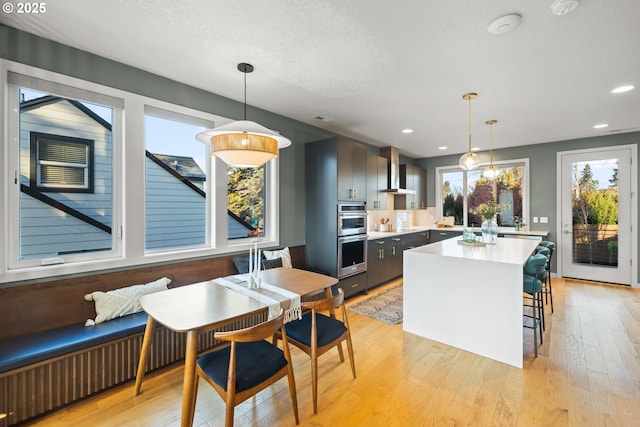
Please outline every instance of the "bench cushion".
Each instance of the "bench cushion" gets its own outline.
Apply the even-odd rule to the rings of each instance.
[[[144,332],[148,314],[140,312],[108,321],[97,325],[88,327],[81,323],[66,326],[54,329],[16,337],[0,341],[0,373],[32,364],[118,339],[140,332]]]

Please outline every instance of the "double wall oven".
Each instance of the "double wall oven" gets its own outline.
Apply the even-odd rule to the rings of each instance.
[[[367,212],[365,203],[346,203],[338,205],[337,214],[338,227],[337,246],[338,261],[337,272],[338,278],[350,276],[367,270]]]

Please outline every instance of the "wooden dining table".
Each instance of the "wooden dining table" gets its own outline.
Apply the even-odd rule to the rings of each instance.
[[[134,396],[140,393],[156,322],[174,331],[187,333],[186,342],[181,421],[183,427],[192,425],[195,409],[196,366],[198,341],[199,334],[216,329],[235,320],[244,318],[267,310],[267,306],[257,300],[216,283],[214,280],[187,285],[143,296],[140,300],[141,305],[148,315],[136,377]],[[262,282],[285,289],[301,296],[313,294],[324,291],[326,295],[331,295],[331,287],[339,281],[332,277],[305,270],[290,268],[275,268],[261,271]]]

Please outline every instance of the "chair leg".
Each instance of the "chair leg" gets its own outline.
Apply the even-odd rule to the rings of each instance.
[[[554,311],[553,298],[552,283],[551,276],[549,273],[547,277],[548,281],[548,294],[551,304],[551,308],[553,314]]]
[[[233,427],[234,421],[234,414],[235,406],[233,402],[228,401],[226,404],[225,423],[225,427]]]
[[[290,396],[294,413],[296,424],[297,426],[299,423],[299,419],[298,408],[296,388],[293,370],[292,364],[288,362],[288,376],[287,374],[289,384]]]
[[[538,355],[536,328],[538,324],[538,320],[539,321],[537,317],[539,313],[536,306],[536,297],[535,292],[532,296],[532,306],[533,328],[534,350],[535,357],[539,356]]]
[[[353,378],[356,379],[355,361],[354,359],[353,348],[351,339],[350,334],[347,337],[347,348],[349,356],[351,367]]]
[[[336,346],[338,350],[341,363],[342,362],[344,362],[344,355],[341,343],[340,341]]]
[[[312,351],[311,361],[312,377],[312,386],[313,400],[314,414],[317,414],[317,398],[318,390],[318,363],[316,351]]]
[[[539,316],[540,322],[539,327],[540,343],[542,346],[543,342],[543,332],[545,329],[545,317],[543,300],[542,293],[539,293],[539,302],[538,300]]]

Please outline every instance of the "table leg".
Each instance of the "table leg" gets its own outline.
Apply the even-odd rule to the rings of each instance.
[[[134,396],[139,395],[143,378],[144,378],[149,349],[151,345],[155,328],[155,320],[150,316],[148,316],[147,324],[145,330],[140,355],[136,376],[136,380],[134,390]]]
[[[196,371],[197,345],[198,334],[197,331],[187,331],[184,375],[183,384],[183,398],[182,403],[181,426],[184,427],[191,427],[195,409],[195,392],[194,387]]]

